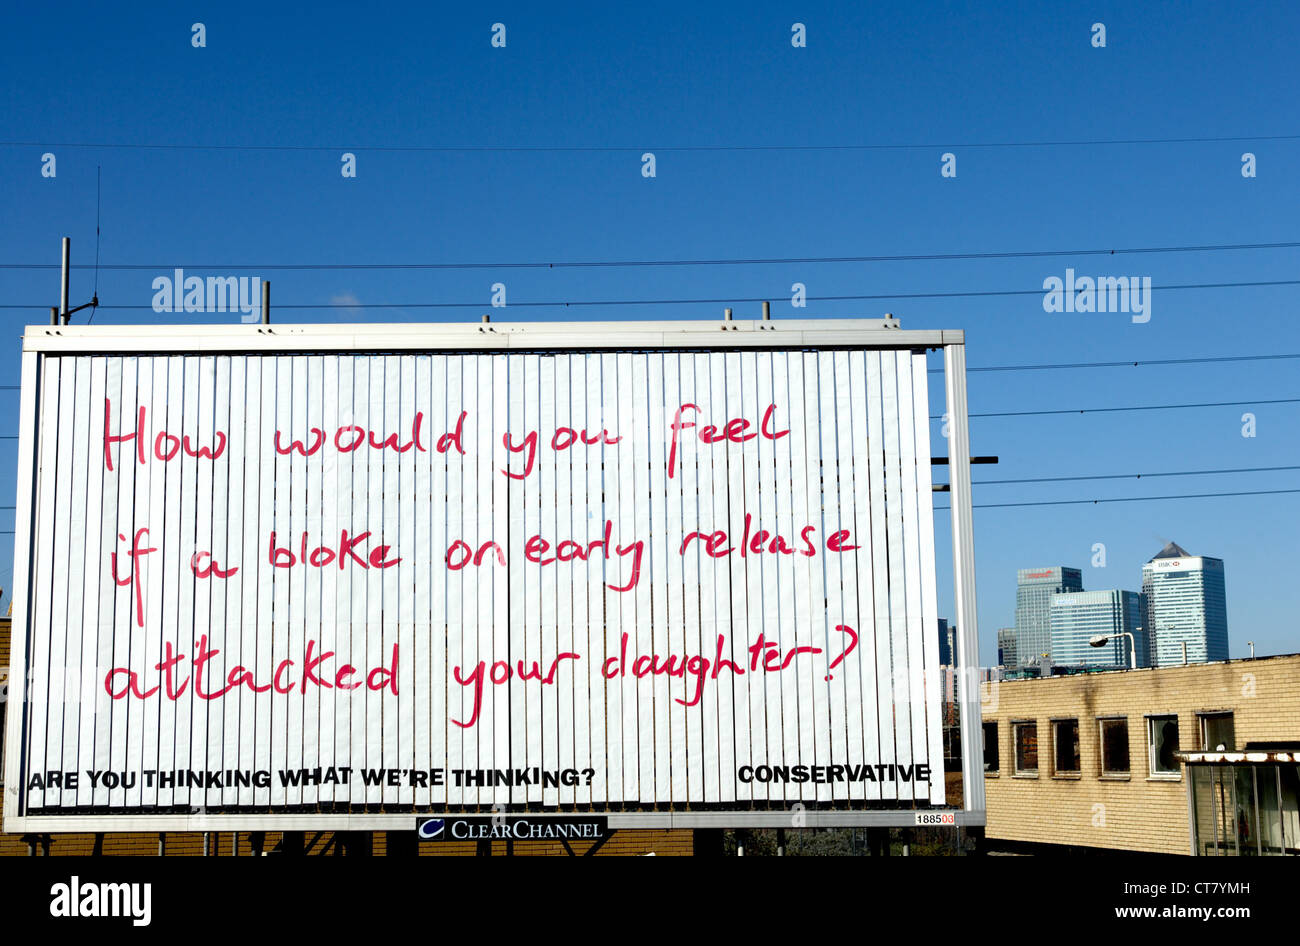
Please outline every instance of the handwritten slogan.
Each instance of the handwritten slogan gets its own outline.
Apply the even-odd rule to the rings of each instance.
[[[934,761],[936,713],[920,682],[933,661],[934,583],[924,356],[905,351],[119,357],[68,357],[44,377],[40,447],[72,485],[66,491],[43,469],[35,537],[58,551],[35,570],[47,590],[33,601],[35,661],[68,662],[76,652],[110,660],[97,668],[92,726],[111,743],[134,739],[131,721],[204,717],[205,742],[175,730],[189,757],[221,745],[229,758],[265,738],[253,723],[220,709],[230,702],[276,717],[276,700],[321,719],[273,742],[264,771],[328,769],[366,752],[394,771],[539,766],[587,774],[546,789],[644,800],[645,757],[656,793],[721,801],[770,789],[733,773],[774,765],[915,766]],[[321,749],[346,702],[369,695],[364,726],[349,721],[329,752]],[[151,739],[138,772],[164,771],[181,758]],[[86,645],[52,643],[77,621],[74,609],[93,616]],[[458,780],[407,781],[396,787],[458,794]],[[84,749],[53,744],[43,752],[50,771]],[[931,793],[930,785],[867,786],[871,792]]]

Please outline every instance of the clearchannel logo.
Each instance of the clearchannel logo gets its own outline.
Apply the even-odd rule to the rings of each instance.
[[[427,819],[420,822],[417,829],[418,835],[421,840],[439,840],[445,837],[446,831],[446,819]]]

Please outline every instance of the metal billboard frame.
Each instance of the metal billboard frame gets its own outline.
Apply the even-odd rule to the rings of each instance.
[[[27,326],[23,339],[14,565],[14,607],[10,665],[26,667],[37,453],[37,391],[42,355],[171,354],[237,354],[418,351],[515,352],[555,350],[818,350],[823,349],[942,350],[944,356],[958,679],[957,691],[962,752],[963,806],[875,809],[786,807],[762,809],[619,810],[617,806],[591,807],[590,811],[510,809],[502,813],[540,819],[588,814],[605,818],[610,829],[649,828],[668,829],[916,826],[918,813],[953,815],[954,826],[983,827],[986,821],[978,658],[978,640],[964,334],[961,330],[902,330],[895,318],[847,319],[601,322],[213,325],[122,326]],[[4,832],[165,832],[351,830],[411,830],[420,818],[494,813],[483,811],[208,813],[83,812],[65,815],[27,815],[19,813],[27,708],[26,675],[10,675],[8,700],[24,708],[8,716],[3,794]]]

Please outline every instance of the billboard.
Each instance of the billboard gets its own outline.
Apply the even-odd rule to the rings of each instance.
[[[608,810],[621,811],[920,808],[944,803],[927,373],[924,348],[766,343],[618,345],[617,326],[590,326],[578,341],[517,351],[504,342],[357,345],[355,339],[254,341],[253,327],[199,343],[160,334],[146,343],[49,340],[25,355],[23,436],[19,504],[15,679],[25,699],[10,716],[5,815],[53,825],[177,814],[262,815]]]

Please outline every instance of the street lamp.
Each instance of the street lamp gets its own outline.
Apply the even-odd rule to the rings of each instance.
[[[1094,636],[1089,639],[1089,644],[1094,647],[1103,647],[1110,643],[1112,637],[1128,637],[1130,645],[1130,669],[1136,669],[1136,652],[1134,635],[1129,632],[1117,632],[1119,633],[1098,635]]]

